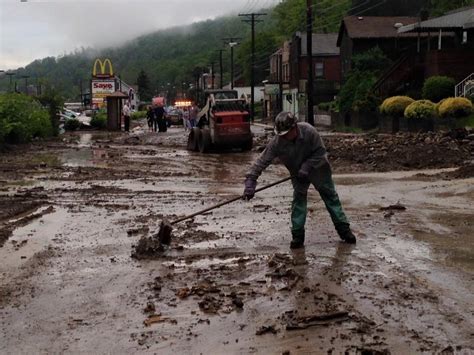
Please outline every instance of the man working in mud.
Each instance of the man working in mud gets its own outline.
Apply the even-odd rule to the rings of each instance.
[[[275,131],[276,135],[267,145],[265,149],[246,175],[244,197],[249,200],[254,197],[258,178],[277,156],[291,173],[294,192],[291,213],[291,226],[292,240],[289,248],[295,249],[304,247],[305,235],[305,226],[307,211],[307,194],[310,183],[316,188],[324,202],[339,235],[342,240],[348,243],[356,243],[356,239],[350,228],[348,220],[344,213],[332,179],[331,167],[328,161],[325,147],[316,129],[307,123],[303,122],[298,123],[294,115],[288,112],[282,112],[275,118]]]

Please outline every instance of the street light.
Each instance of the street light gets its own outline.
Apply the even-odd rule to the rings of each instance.
[[[230,46],[231,50],[231,89],[235,88],[234,87],[234,46],[237,46],[238,44],[238,42],[229,42],[228,45]]]

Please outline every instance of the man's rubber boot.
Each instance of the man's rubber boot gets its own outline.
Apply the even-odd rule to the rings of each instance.
[[[293,239],[290,243],[290,249],[297,249],[304,248],[304,241]]]
[[[292,236],[293,238],[290,244],[290,249],[299,249],[304,247],[305,236],[304,233],[298,232],[300,233],[293,233]]]
[[[355,236],[349,228],[348,230],[339,233],[340,238],[345,242],[349,244],[356,244],[356,238]]]

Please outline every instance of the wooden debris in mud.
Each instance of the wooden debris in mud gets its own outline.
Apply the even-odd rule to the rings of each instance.
[[[262,335],[268,333],[276,334],[277,332],[274,325],[263,325],[256,331],[256,335]]]
[[[162,317],[161,314],[152,314],[145,320],[144,321],[144,325],[148,327],[152,325],[152,324],[159,323],[168,322],[172,324],[177,324],[177,321],[174,319],[167,317]]]
[[[299,330],[308,328],[313,326],[324,325],[333,322],[339,322],[347,320],[349,317],[348,311],[339,311],[333,313],[313,315],[309,316],[295,318],[290,316],[287,322],[286,326],[286,330]]]

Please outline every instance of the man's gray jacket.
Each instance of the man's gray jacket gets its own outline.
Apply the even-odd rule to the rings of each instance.
[[[329,163],[327,157],[326,149],[319,134],[314,127],[305,122],[296,123],[298,132],[297,137],[294,141],[289,141],[279,136],[275,136],[267,145],[265,149],[245,177],[256,180],[267,167],[271,164],[274,159],[278,157],[290,172],[291,176],[297,176],[300,169],[304,169],[309,175],[318,168]]]

